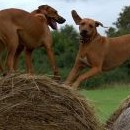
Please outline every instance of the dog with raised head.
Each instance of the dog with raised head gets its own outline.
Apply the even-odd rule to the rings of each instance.
[[[61,24],[65,22],[65,19],[59,15],[57,11],[53,8],[47,5],[43,5],[38,7],[39,8],[31,13],[30,13],[26,11],[18,9],[14,9],[14,8],[2,10],[0,12],[0,27],[1,25],[0,32],[0,46],[3,46],[7,48],[8,55],[7,58],[7,64],[9,72],[10,73],[14,72],[16,68],[18,62],[19,56],[23,50],[24,48],[25,52],[25,58],[27,69],[27,73],[33,73],[33,70],[31,58],[32,51],[36,48],[41,47],[45,47],[50,62],[53,70],[54,76],[58,76],[59,75],[58,70],[54,56],[54,53],[52,47],[52,39],[50,30],[48,25],[50,25],[53,29],[57,29],[57,23]]]
[[[102,72],[111,70],[120,65],[129,58],[130,58],[130,34],[125,35],[113,38],[110,38],[102,36],[97,32],[97,27],[100,26],[104,27],[102,23],[94,20],[93,19],[83,18],[83,19],[79,16],[75,10],[73,10],[72,13],[73,20],[75,21],[76,25],[79,25],[80,37],[80,44],[78,53],[76,59],[75,63],[65,82],[65,84],[71,86],[76,89],[80,84],[83,81],[87,80],[92,77]],[[84,67],[86,67],[86,66],[90,67],[90,70],[79,75],[79,74]]]

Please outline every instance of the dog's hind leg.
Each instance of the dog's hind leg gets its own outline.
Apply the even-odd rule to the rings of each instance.
[[[14,59],[16,51],[17,48],[19,43],[18,38],[18,36],[16,30],[12,31],[12,32],[9,36],[7,40],[8,40],[8,41],[7,45],[8,43],[7,49],[8,53],[7,58],[7,66],[9,70],[9,74],[10,73],[14,72]]]

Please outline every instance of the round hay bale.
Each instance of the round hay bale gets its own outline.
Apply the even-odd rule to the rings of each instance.
[[[85,99],[75,92],[71,90],[61,86],[61,85],[46,77],[42,76],[37,76],[29,78],[25,76],[17,75],[17,76],[5,78],[0,79],[0,130],[102,130],[102,129],[98,121],[95,116],[93,109],[90,105]]]
[[[109,130],[130,130],[130,96],[128,96],[121,104],[119,108],[113,113],[106,123],[106,128]]]

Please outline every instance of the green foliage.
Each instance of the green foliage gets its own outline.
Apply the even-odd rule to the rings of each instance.
[[[130,6],[125,6],[125,7],[119,15],[119,17],[115,23],[114,23],[118,29],[122,29],[122,28],[126,30],[126,29],[130,30]]]
[[[79,42],[79,36],[77,32],[74,28],[73,26],[66,25],[64,28],[63,26],[59,32],[55,31],[52,32],[53,39],[54,45],[54,49],[58,65],[59,66],[61,71],[60,71],[63,78],[65,78],[68,74],[70,69],[73,65],[74,64],[76,55],[78,50]]]
[[[114,27],[110,27],[108,31],[106,31],[106,33],[107,35],[112,37],[115,36],[120,36],[121,35],[130,33],[130,6],[125,6],[121,13],[120,12],[118,19],[117,17],[117,21],[112,24],[115,25],[115,29]]]

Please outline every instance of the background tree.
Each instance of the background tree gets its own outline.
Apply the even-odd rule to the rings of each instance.
[[[121,35],[130,33],[130,6],[125,6],[121,13],[120,12],[118,19],[117,17],[117,21],[112,24],[116,27],[110,27],[108,31],[106,31],[106,33],[107,35],[112,37],[115,36],[120,36]]]

